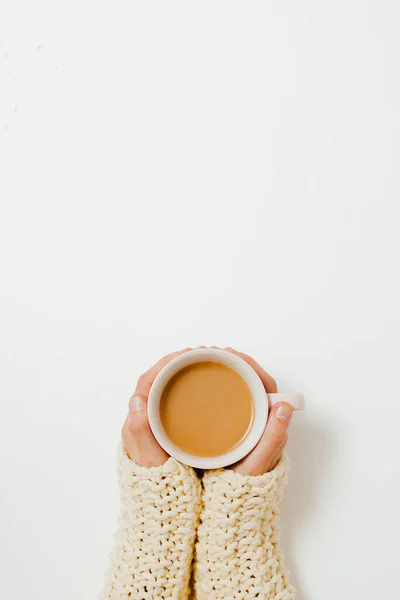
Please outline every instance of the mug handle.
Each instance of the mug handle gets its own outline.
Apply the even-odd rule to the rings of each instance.
[[[280,402],[286,402],[292,406],[294,410],[299,411],[304,410],[305,404],[305,398],[303,394],[299,393],[267,393],[269,409],[270,408]]]

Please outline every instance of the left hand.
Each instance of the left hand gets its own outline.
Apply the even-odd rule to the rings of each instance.
[[[172,353],[165,356],[146,372],[139,377],[135,392],[129,403],[129,412],[122,429],[122,439],[125,450],[130,459],[140,466],[149,467],[161,466],[168,460],[169,456],[157,442],[151,430],[148,419],[147,410],[147,405],[149,393],[153,383],[156,377],[162,369],[165,366],[174,358],[182,354],[191,350],[191,348],[187,348],[181,351]]]

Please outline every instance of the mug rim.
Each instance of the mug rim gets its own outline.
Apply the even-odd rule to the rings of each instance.
[[[156,439],[160,445],[171,457],[188,466],[203,469],[215,469],[225,467],[234,464],[249,454],[259,441],[264,431],[268,416],[268,398],[265,388],[258,375],[248,363],[238,356],[227,351],[210,348],[202,348],[189,351],[171,360],[160,372],[155,379],[150,390],[147,407],[150,427]],[[159,411],[161,396],[167,382],[179,371],[185,367],[203,361],[217,362],[231,368],[243,378],[249,387],[252,396],[254,409],[253,420],[246,435],[238,445],[227,453],[212,457],[199,457],[183,451],[170,441],[162,426]]]

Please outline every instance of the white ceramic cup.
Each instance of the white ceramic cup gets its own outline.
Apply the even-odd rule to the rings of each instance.
[[[226,351],[208,348],[189,351],[175,358],[163,368],[156,378],[151,388],[148,401],[148,412],[149,422],[154,435],[158,442],[170,456],[183,463],[190,466],[203,469],[211,469],[224,467],[232,464],[240,460],[254,448],[262,436],[268,417],[268,408],[279,402],[287,402],[296,410],[304,410],[304,395],[297,393],[267,393],[258,375],[250,365],[238,356]],[[191,364],[206,361],[211,361],[221,363],[235,370],[246,382],[250,389],[254,404],[254,412],[253,421],[249,431],[241,443],[233,449],[225,454],[213,457],[200,457],[189,454],[181,450],[169,440],[162,426],[160,418],[160,402],[162,393],[168,381],[181,369]]]

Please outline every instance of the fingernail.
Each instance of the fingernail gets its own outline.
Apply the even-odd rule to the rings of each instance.
[[[292,407],[288,404],[284,404],[280,406],[279,406],[276,411],[276,418],[279,420],[283,421],[287,421],[289,420],[291,416],[293,411]]]
[[[144,410],[145,408],[145,403],[143,399],[139,396],[134,396],[130,399],[129,404],[129,410],[133,412],[139,412]]]

